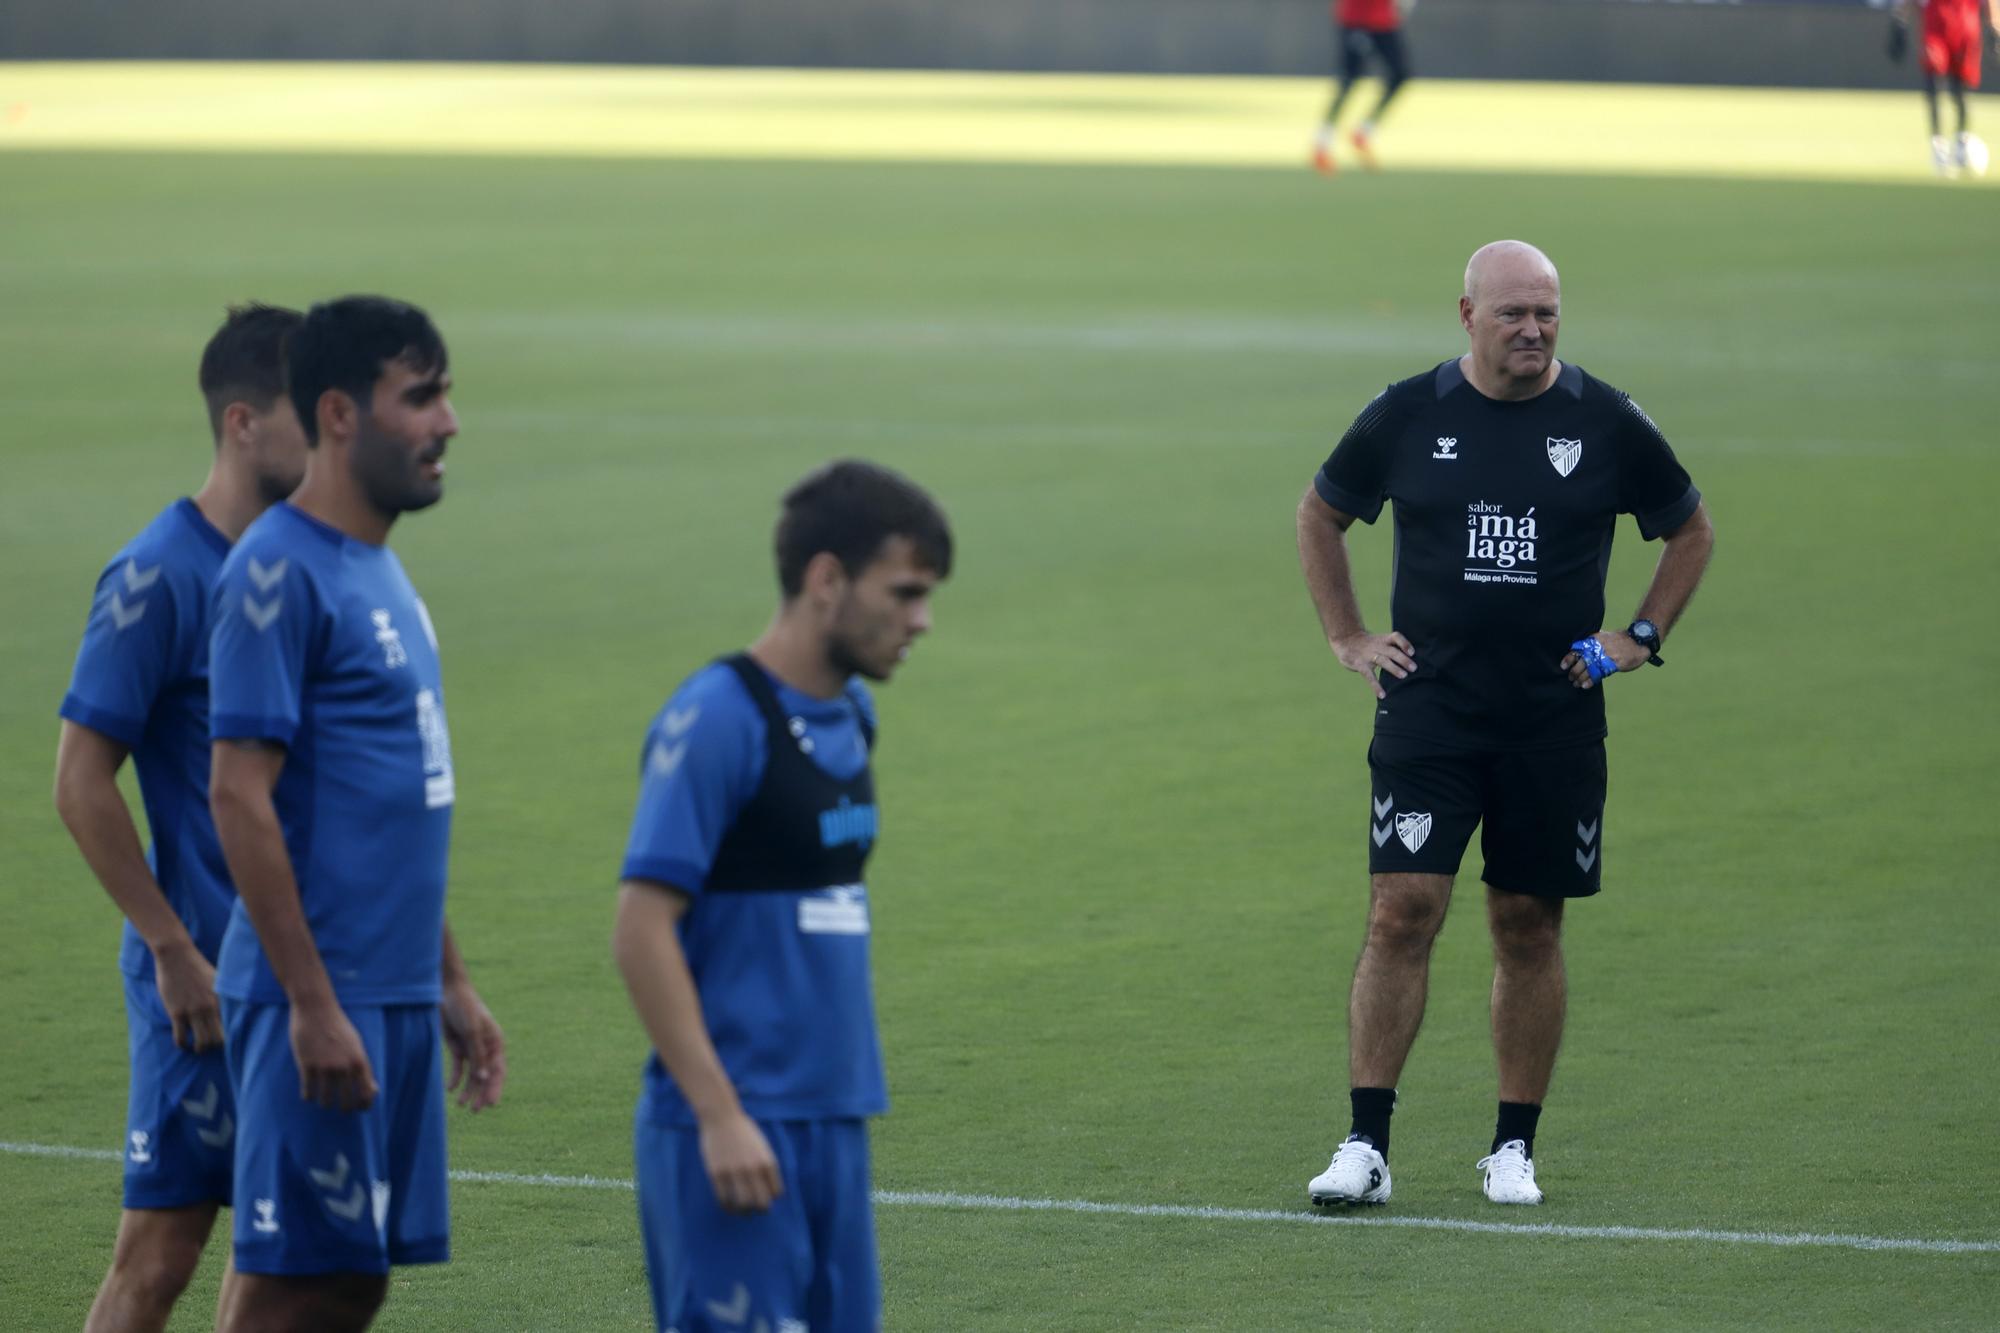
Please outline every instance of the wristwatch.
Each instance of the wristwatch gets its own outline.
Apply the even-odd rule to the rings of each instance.
[[[1649,620],[1639,619],[1633,622],[1626,631],[1627,636],[1648,652],[1648,662],[1656,666],[1665,665],[1658,651],[1661,645],[1661,636],[1655,624]]]

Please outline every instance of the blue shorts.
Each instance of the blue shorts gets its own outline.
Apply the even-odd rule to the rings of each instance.
[[[217,1048],[197,1054],[178,1047],[152,978],[127,975],[124,980],[131,1070],[124,1160],[124,1207],[128,1209],[164,1209],[230,1202],[235,1131],[235,1105],[223,1051]]]
[[[732,1214],[722,1211],[702,1162],[696,1128],[656,1124],[642,1112],[635,1133],[638,1203],[657,1327],[677,1333],[736,1333],[762,1327],[777,1333],[875,1333],[881,1322],[880,1290],[870,1188],[868,1130],[863,1119],[759,1123],[779,1163],[785,1192],[762,1214]]]
[[[290,1006],[224,1000],[228,1058],[241,1120],[235,1162],[234,1256],[238,1270],[262,1274],[386,1273],[391,1265],[442,1263],[449,1259],[449,1221],[440,1020],[436,1004],[345,1008],[361,1037],[379,1090],[372,1107],[358,1113],[327,1109],[303,1100],[289,1035]]]

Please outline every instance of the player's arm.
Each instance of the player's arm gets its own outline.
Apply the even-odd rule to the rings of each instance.
[[[135,824],[115,777],[130,751],[122,741],[65,718],[59,739],[54,792],[55,808],[99,883],[145,942],[154,957],[156,985],[172,1025],[175,1045],[198,1052],[222,1045],[223,1037],[219,1005],[214,992],[214,968],[202,955],[147,864]]]
[[[441,1018],[444,1037],[453,1059],[446,1088],[459,1091],[458,1103],[475,1113],[499,1102],[506,1077],[505,1043],[501,1029],[471,983],[448,922],[444,925],[441,966],[442,986]]]
[[[676,931],[677,922],[690,906],[686,895],[663,885],[628,878],[621,883],[613,940],[613,954],[633,1004],[659,1057],[697,1117],[702,1155],[719,1202],[728,1212],[762,1212],[784,1190],[777,1160],[759,1126],[745,1113],[707,1032],[699,997]]]
[[[1663,643],[1691,600],[1705,572],[1714,548],[1714,531],[1704,502],[1700,502],[1686,520],[1663,538],[1664,548],[1634,619],[1653,622]],[[1594,636],[1622,672],[1634,671],[1648,662],[1651,652],[1622,631],[1606,629]],[[1560,663],[1577,687],[1590,690],[1595,684],[1582,658],[1572,651]]]
[[[210,803],[218,838],[239,897],[272,969],[291,1004],[291,1041],[300,1075],[301,1098],[341,1110],[366,1109],[378,1090],[362,1041],[340,1006],[305,917],[297,883],[272,795],[286,759],[285,747],[267,741],[221,738],[212,747]]]
[[[1297,510],[1297,536],[1304,577],[1328,643],[1343,666],[1364,676],[1379,699],[1387,696],[1374,672],[1382,668],[1401,680],[1415,669],[1414,648],[1399,631],[1374,636],[1366,631],[1355,591],[1344,535],[1356,518],[1326,503],[1315,486],[1307,489]]]

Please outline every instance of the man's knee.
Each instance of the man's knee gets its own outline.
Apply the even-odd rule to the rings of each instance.
[[[1489,889],[1489,921],[1496,957],[1504,963],[1523,966],[1542,965],[1560,956],[1564,899],[1540,897]]]
[[[224,1333],[355,1333],[367,1327],[386,1299],[389,1279],[384,1275],[350,1273],[295,1277],[237,1273],[237,1288],[229,1310]]]
[[[1448,877],[1421,875],[1378,875],[1373,878],[1368,928],[1369,947],[1401,952],[1427,952],[1442,928],[1449,899],[1450,881]]]
[[[121,1225],[112,1263],[111,1280],[128,1301],[152,1311],[168,1312],[186,1288],[198,1266],[214,1214],[212,1209],[130,1210]]]

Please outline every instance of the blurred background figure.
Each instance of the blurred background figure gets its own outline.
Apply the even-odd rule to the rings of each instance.
[[[1337,63],[1336,88],[1314,142],[1313,161],[1316,171],[1331,175],[1338,169],[1334,153],[1338,119],[1357,80],[1365,73],[1372,57],[1380,67],[1384,86],[1376,105],[1348,136],[1364,167],[1373,170],[1377,165],[1373,150],[1374,131],[1389,104],[1409,77],[1409,64],[1402,29],[1406,9],[1413,8],[1416,0],[1334,0],[1332,8],[1336,29]]]
[[[1938,174],[1949,177],[1963,171],[1984,176],[1989,158],[1987,146],[1969,127],[1966,91],[1979,87],[1983,7],[1987,13],[1989,38],[2000,53],[2000,0],[1946,0],[1899,0],[1894,14],[1889,49],[1892,60],[1900,62],[1908,46],[1911,12],[1921,10],[1919,61],[1930,127],[1933,165]],[[1938,106],[1939,77],[1945,80],[1954,104],[1956,122],[1955,136],[1944,135]]]

